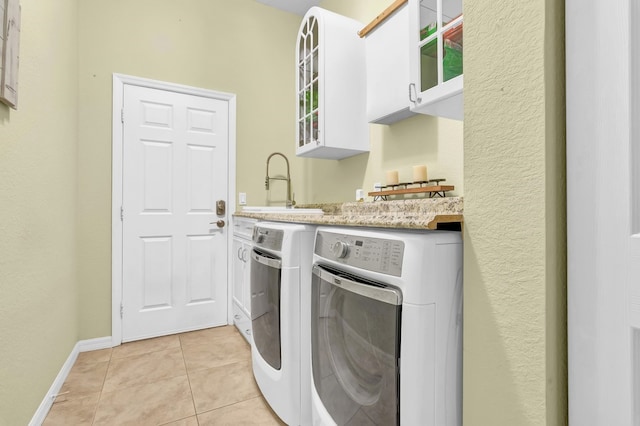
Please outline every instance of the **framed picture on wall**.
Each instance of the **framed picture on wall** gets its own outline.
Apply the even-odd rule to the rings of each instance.
[[[2,64],[0,70],[0,100],[11,107],[17,110],[18,90],[18,76],[19,54],[20,28],[20,15],[21,11],[19,0],[0,0],[0,22],[2,22],[0,56]]]

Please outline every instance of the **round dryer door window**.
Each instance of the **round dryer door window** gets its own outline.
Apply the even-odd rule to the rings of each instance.
[[[401,290],[379,283],[375,283],[321,267],[315,266],[312,284],[312,365],[314,386],[325,408],[337,424],[395,425],[399,422],[399,372],[398,368],[401,303]]]

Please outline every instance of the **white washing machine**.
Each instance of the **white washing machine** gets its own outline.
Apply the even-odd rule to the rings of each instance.
[[[311,292],[312,419],[313,425],[384,425],[461,426],[462,351],[462,244],[460,232],[447,231],[411,231],[326,227],[318,227],[315,242]]]
[[[307,425],[311,423],[310,368],[310,283],[315,227],[301,224],[260,222],[254,226],[250,273],[252,338],[252,361],[254,377],[264,397],[277,415],[289,425]]]

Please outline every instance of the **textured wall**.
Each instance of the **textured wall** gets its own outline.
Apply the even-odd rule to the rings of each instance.
[[[29,422],[77,340],[76,230],[77,71],[76,0],[61,0],[54,2],[21,0],[22,9],[19,76],[18,111],[0,106],[0,425],[24,425]]]
[[[564,158],[563,5],[551,0],[520,2],[483,0],[465,3],[465,117],[464,140],[465,222],[465,251],[464,419],[468,425],[553,425],[566,423],[565,251]]]

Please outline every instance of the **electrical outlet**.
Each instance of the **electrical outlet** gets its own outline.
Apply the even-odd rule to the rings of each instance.
[[[239,193],[239,205],[245,205],[247,204],[246,197],[246,193],[241,193],[243,192]]]

